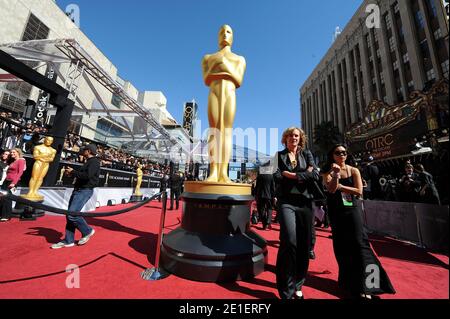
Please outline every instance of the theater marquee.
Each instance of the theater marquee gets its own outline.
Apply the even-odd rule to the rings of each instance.
[[[391,106],[379,101],[374,101],[369,105],[367,113],[363,121],[353,126],[346,134],[346,141],[350,146],[353,153],[365,153],[370,152],[375,159],[382,159],[409,154],[411,151],[411,147],[415,144],[415,140],[418,136],[427,132],[428,128],[425,112],[422,108],[424,101],[424,97],[419,98],[399,105]]]

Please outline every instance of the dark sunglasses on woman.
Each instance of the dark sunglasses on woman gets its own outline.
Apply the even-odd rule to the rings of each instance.
[[[347,154],[347,151],[336,151],[334,154],[334,155],[339,156],[347,156],[348,152]]]

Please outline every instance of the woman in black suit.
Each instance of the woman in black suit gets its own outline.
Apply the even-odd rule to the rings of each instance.
[[[302,287],[305,281],[309,265],[309,257],[313,216],[312,205],[313,199],[308,186],[310,182],[319,180],[319,173],[315,165],[311,152],[306,150],[306,134],[300,129],[294,127],[288,129],[283,133],[282,144],[287,147],[284,151],[277,153],[278,168],[274,176],[279,188],[279,203],[280,211],[278,215],[280,226],[280,247],[278,252],[276,270],[277,286],[281,299],[303,299]]]

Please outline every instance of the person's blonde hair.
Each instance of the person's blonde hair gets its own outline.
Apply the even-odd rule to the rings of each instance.
[[[307,143],[307,137],[304,131],[301,129],[297,127],[290,127],[283,132],[281,143],[285,146],[287,147],[287,140],[290,135],[296,130],[297,130],[300,132],[299,143],[299,151],[303,151],[306,147]]]
[[[19,148],[15,148],[10,151],[15,151],[19,154],[19,158],[23,158],[23,151]]]

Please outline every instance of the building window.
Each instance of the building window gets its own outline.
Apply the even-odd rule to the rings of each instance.
[[[434,36],[436,40],[440,40],[438,39],[442,38],[442,33],[440,28],[439,28],[434,32]]]
[[[403,58],[403,63],[407,64],[405,63],[409,62],[409,54],[407,53],[405,53],[402,58]]]
[[[44,24],[38,18],[32,14],[31,13],[26,27],[22,38],[22,41],[26,41],[42,39],[47,39],[47,38],[49,34],[49,28]]]
[[[385,14],[385,20],[387,28],[387,29],[391,29],[392,27],[392,21],[389,14],[387,14],[389,13]]]
[[[427,72],[427,80],[431,81],[432,80],[436,79],[436,76],[433,68],[428,71]]]
[[[430,57],[430,53],[428,44],[426,39],[424,39],[424,40],[420,42],[420,46],[422,54],[424,59],[426,59]]]
[[[388,97],[386,96],[384,96],[383,101],[386,103],[388,103]]]
[[[376,79],[374,78],[372,78],[372,84],[375,85],[376,83]]]
[[[414,81],[410,81],[408,84],[408,88],[411,92],[414,88]]]
[[[370,34],[367,34],[366,37],[367,46],[370,48],[372,45]]]
[[[381,84],[384,84],[385,82],[384,72],[380,72],[380,80]]]
[[[373,33],[374,34],[374,38],[376,42],[379,42],[379,36],[377,31],[375,29]]]
[[[377,58],[378,56],[380,58],[381,57],[381,53],[379,49],[376,51]]]
[[[425,23],[423,15],[421,11],[417,11],[415,17],[416,17],[416,21],[418,26],[420,29],[424,29],[425,27]]]
[[[392,38],[389,38],[389,43],[390,51],[393,52],[395,51],[395,42],[394,37],[390,37]]]
[[[25,101],[21,99],[19,99],[7,93],[4,93],[2,97],[0,105],[3,107],[7,108],[12,111],[15,112],[21,113],[25,106]]]
[[[397,13],[399,12],[399,4],[396,2],[394,5],[394,12]]]
[[[121,99],[118,95],[114,94],[113,94],[111,102],[111,104],[119,108],[120,108],[121,104]]]
[[[395,70],[399,69],[399,62],[397,61],[396,60],[393,64],[393,69]]]
[[[402,40],[403,40],[405,35],[404,28],[402,25],[399,29],[399,35]]]
[[[441,64],[444,77],[448,79],[449,73],[449,60],[447,60]]]
[[[437,11],[436,7],[434,3],[434,0],[427,0],[428,6],[430,12],[433,17],[437,17]]]

